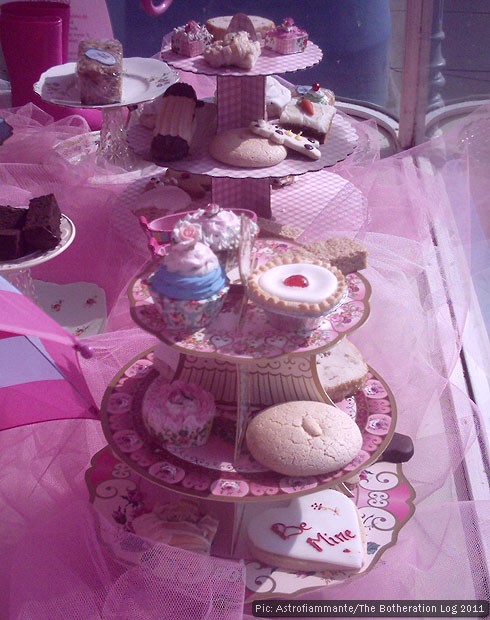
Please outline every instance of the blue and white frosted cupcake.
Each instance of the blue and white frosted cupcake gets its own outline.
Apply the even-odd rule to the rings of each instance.
[[[229,288],[229,281],[215,254],[208,246],[197,240],[200,233],[194,223],[181,229],[180,238],[172,244],[159,267],[148,279],[152,296],[166,323],[167,328],[175,331],[192,332],[207,326],[220,311]]]

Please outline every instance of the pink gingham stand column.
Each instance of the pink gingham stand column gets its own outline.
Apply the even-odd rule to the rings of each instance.
[[[218,131],[221,131],[246,126],[253,120],[265,118],[265,93],[266,77],[262,75],[246,76],[231,76],[217,75]],[[245,208],[253,210],[260,216],[270,218],[271,214],[269,178],[253,178],[233,179],[226,177],[212,177],[212,197],[213,201],[227,208]]]

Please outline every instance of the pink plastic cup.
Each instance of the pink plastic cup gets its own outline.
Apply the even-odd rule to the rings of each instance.
[[[24,18],[40,18],[51,17],[60,18],[62,23],[62,29],[61,62],[64,63],[68,61],[69,38],[70,30],[70,5],[62,2],[42,1],[25,1],[14,1],[3,4],[0,8],[1,15],[6,15]]]

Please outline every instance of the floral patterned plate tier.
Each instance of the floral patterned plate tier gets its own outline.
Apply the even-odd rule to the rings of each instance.
[[[395,430],[396,418],[396,405],[388,387],[375,371],[371,371],[370,377],[364,389],[337,405],[344,410],[356,421],[362,433],[363,443],[359,454],[341,470],[324,475],[304,477],[288,477],[265,469],[256,463],[244,447],[238,459],[234,458],[235,438],[233,403],[217,400],[218,414],[212,428],[210,442],[204,446],[193,448],[165,447],[153,442],[142,422],[142,407],[144,396],[156,377],[166,377],[169,381],[182,377],[170,369],[162,375],[162,361],[158,365],[158,371],[153,364],[154,353],[153,348],[134,359],[117,374],[105,392],[101,408],[102,426],[109,444],[120,459],[142,476],[166,489],[204,499],[229,502],[246,502],[280,500],[299,494],[334,486],[352,477],[377,459],[387,446]],[[250,413],[263,409],[266,403],[250,402]],[[228,373],[225,377],[228,384],[232,378]],[[219,373],[219,365],[214,372]]]
[[[367,558],[361,572],[351,577],[339,571],[335,573],[311,573],[287,571],[260,563],[248,557],[245,539],[239,542],[235,558],[244,558],[246,569],[246,602],[266,598],[292,597],[350,579],[357,579],[375,566],[385,552],[396,543],[399,533],[414,513],[415,492],[403,473],[402,465],[383,462],[378,462],[371,465],[361,472],[359,485],[352,489],[353,499],[360,513],[366,534]],[[120,461],[108,446],[93,456],[90,467],[86,473],[86,483],[89,491],[90,501],[99,515],[99,534],[103,543],[117,559],[127,565],[137,565],[145,562],[145,552],[150,549],[152,543],[134,534],[133,520],[142,515],[151,513],[156,506],[179,497],[154,485],[136,472],[126,463]],[[253,515],[258,506],[248,504],[247,509]],[[218,556],[217,545],[213,544],[212,552]],[[223,533],[218,529],[216,544]],[[216,515],[223,517],[222,505]]]
[[[338,342],[345,336],[362,326],[369,316],[371,288],[366,278],[358,273],[349,274],[346,278],[348,291],[340,304],[324,317],[319,327],[310,333],[279,331],[267,322],[264,311],[250,302],[238,328],[243,295],[229,292],[219,316],[208,326],[192,334],[181,334],[177,331],[171,332],[166,329],[165,321],[154,302],[146,280],[155,267],[149,267],[130,284],[129,291],[132,318],[141,327],[183,353],[210,356],[240,363],[284,356],[312,354],[326,350]],[[265,262],[278,253],[291,248],[292,244],[280,240],[260,239],[254,245],[258,264]]]

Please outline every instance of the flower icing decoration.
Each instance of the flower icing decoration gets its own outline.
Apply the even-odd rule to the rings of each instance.
[[[172,240],[177,243],[179,242],[192,243],[192,245],[189,245],[189,249],[193,247],[196,242],[202,239],[202,227],[197,223],[190,222],[185,220],[180,220],[175,226],[172,233]]]

